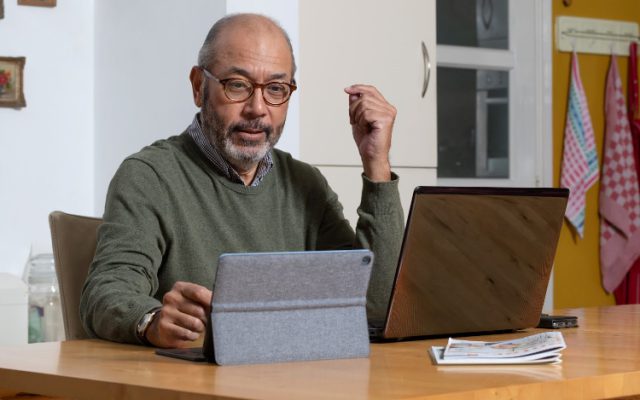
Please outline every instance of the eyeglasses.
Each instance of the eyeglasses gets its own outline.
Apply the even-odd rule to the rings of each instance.
[[[262,84],[257,83],[244,79],[238,78],[220,79],[214,76],[204,68],[200,68],[206,76],[215,80],[223,85],[225,96],[230,100],[234,102],[241,102],[245,101],[251,97],[257,88],[262,89],[262,95],[265,102],[270,105],[275,106],[281,105],[288,101],[293,91],[297,89],[296,85],[283,82],[269,82]]]

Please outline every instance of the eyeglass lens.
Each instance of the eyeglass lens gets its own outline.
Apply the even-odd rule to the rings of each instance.
[[[291,90],[288,85],[281,83],[273,82],[262,85],[252,83],[248,81],[240,79],[232,79],[224,82],[224,88],[225,92],[230,99],[234,101],[243,101],[249,98],[253,93],[256,87],[262,88],[262,95],[267,102],[273,104],[281,104],[287,101],[291,93]]]

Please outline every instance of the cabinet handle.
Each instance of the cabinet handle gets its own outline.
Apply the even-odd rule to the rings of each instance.
[[[422,51],[424,66],[424,76],[423,80],[422,93],[421,95],[423,99],[427,91],[429,85],[431,65],[428,50],[423,40],[422,43]]]

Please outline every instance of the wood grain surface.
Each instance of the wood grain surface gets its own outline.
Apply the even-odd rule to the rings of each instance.
[[[21,392],[80,399],[324,399],[529,399],[549,398],[586,399],[640,395],[640,304],[615,307],[557,310],[561,313],[578,315],[580,327],[562,331],[568,346],[563,352],[563,361],[560,365],[512,366],[434,366],[427,353],[429,346],[446,343],[446,339],[441,339],[375,344],[371,345],[371,356],[367,359],[357,359],[223,367],[206,364],[199,364],[156,356],[150,348],[118,344],[97,340],[88,340],[35,344],[0,349],[0,393]],[[501,340],[518,337],[540,331],[533,329],[522,332],[475,337],[480,340]]]

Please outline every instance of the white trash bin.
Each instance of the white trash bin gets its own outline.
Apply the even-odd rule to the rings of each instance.
[[[0,328],[0,346],[7,345],[19,345],[28,343],[28,287],[19,277],[6,273],[0,273]]]

